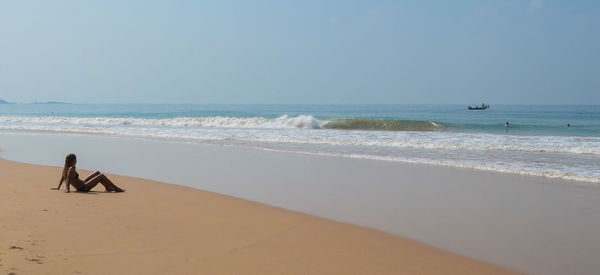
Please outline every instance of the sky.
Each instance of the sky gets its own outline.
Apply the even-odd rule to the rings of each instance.
[[[493,1],[295,1],[278,0],[274,1],[0,1],[0,98],[12,102],[59,101],[78,103],[141,103],[326,104],[481,104],[600,104],[600,1],[503,0]]]

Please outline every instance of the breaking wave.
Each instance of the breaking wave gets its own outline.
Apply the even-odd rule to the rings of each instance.
[[[285,115],[273,119],[258,117],[244,118],[215,116],[217,117],[183,117],[164,119],[122,118],[98,117],[10,117],[6,116],[0,117],[0,123],[9,124],[17,123],[23,125],[41,125],[45,124],[52,125],[61,125],[93,127],[120,126],[160,126],[186,128],[198,128],[202,127],[225,128],[285,129],[286,128],[309,129],[362,130],[397,131],[435,131],[441,129],[441,124],[436,122],[428,121],[394,120],[372,119],[341,119],[319,120],[310,115],[304,115],[292,116]]]

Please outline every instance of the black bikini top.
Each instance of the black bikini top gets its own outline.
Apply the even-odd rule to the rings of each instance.
[[[74,179],[79,179],[79,175],[78,174],[75,170],[75,169],[72,170],[75,172],[73,180]]]

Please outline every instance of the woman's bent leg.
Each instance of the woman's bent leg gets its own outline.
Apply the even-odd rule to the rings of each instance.
[[[99,183],[102,184],[107,192],[111,191],[115,191],[110,184],[106,183],[103,178],[103,175],[100,174],[85,182],[85,188],[88,192],[89,191],[93,188]]]
[[[91,174],[86,178],[85,177],[84,182],[86,182],[98,175],[102,173],[98,171],[95,171],[95,172]]]
[[[89,190],[94,187],[99,183],[100,183],[104,186],[107,191],[124,192],[124,190],[120,188],[113,183],[103,174],[100,174],[86,182],[86,188]]]
[[[113,190],[113,191],[118,192],[123,192],[126,191],[122,189],[117,186],[107,177],[103,174],[100,175],[103,177],[103,178]]]
[[[90,180],[84,182],[83,186],[82,191],[88,192],[89,191],[93,188],[99,183],[100,183],[100,179],[97,177],[95,177]]]

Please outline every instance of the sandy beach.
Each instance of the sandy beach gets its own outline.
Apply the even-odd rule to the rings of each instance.
[[[451,253],[408,239],[377,231],[200,190],[129,177],[110,176],[127,188],[127,193],[66,193],[49,189],[55,186],[61,168],[23,164],[0,159],[0,171],[2,175],[0,219],[1,236],[0,241],[0,270],[4,273],[27,274],[39,273],[60,274],[193,274],[463,274],[510,274],[507,269]]]
[[[122,137],[42,133],[4,132],[0,134],[1,158],[22,163],[31,163],[50,170],[45,178],[41,176],[34,181],[40,191],[30,192],[35,203],[56,199],[56,205],[67,203],[62,199],[81,198],[77,205],[86,205],[101,198],[117,204],[120,211],[133,211],[132,207],[140,207],[150,201],[156,211],[140,210],[146,218],[136,229],[142,228],[142,223],[167,226],[153,221],[153,215],[181,215],[181,219],[190,220],[185,209],[175,211],[172,204],[163,195],[172,192],[152,192],[144,187],[157,185],[144,183],[141,188],[129,185],[139,180],[116,178],[115,182],[129,190],[125,195],[134,199],[121,200],[121,194],[79,194],[69,197],[61,191],[48,190],[56,186],[65,152],[75,152],[79,156],[78,168],[147,179],[163,183],[165,190],[187,190],[176,198],[204,196],[206,191],[262,204],[248,203],[287,213],[302,213],[375,230],[410,239],[447,251],[529,274],[596,274],[600,267],[595,257],[600,251],[600,239],[596,238],[600,225],[600,186],[542,177],[532,177],[449,167],[266,151],[248,148],[194,144]],[[33,210],[9,203],[5,206],[48,216],[50,208],[43,204]],[[40,173],[13,172],[12,168],[5,168],[8,174],[29,179]],[[26,201],[14,196],[9,189],[2,200],[21,204]],[[109,221],[91,220],[76,232],[90,230],[87,224],[108,223]],[[281,226],[273,226],[261,234],[283,230]],[[94,210],[94,215],[82,215],[90,219],[106,211]],[[74,210],[60,212],[67,217],[83,216],[71,215]],[[52,238],[67,238],[64,233],[53,234]],[[229,222],[230,218],[221,213],[220,221]],[[136,221],[140,214],[132,214],[129,222]],[[99,202],[97,209],[110,207]],[[167,238],[161,232],[153,237]],[[107,233],[115,229],[106,224]],[[22,219],[29,215],[16,215]],[[193,205],[186,201],[186,207]]]

